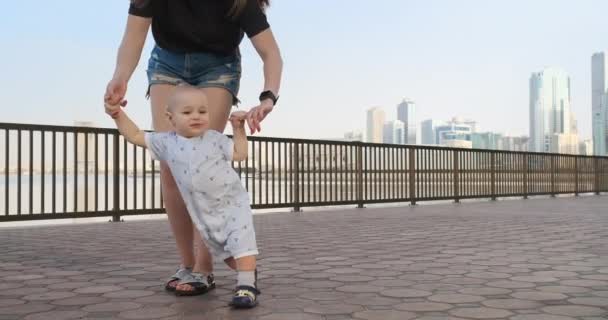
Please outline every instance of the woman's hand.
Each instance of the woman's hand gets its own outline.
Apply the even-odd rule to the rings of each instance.
[[[246,119],[252,135],[253,134],[262,130],[260,124],[265,118],[274,108],[273,103],[270,99],[266,99],[261,102],[261,104],[253,108],[247,112]]]
[[[104,102],[113,105],[120,105],[125,106],[127,102],[124,98],[126,94],[127,88],[127,81],[118,78],[114,78],[108,83],[104,97]]]

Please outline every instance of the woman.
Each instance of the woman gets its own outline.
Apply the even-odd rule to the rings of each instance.
[[[126,29],[119,50],[114,74],[106,89],[104,101],[111,104],[126,104],[125,96],[129,79],[138,63],[150,25],[156,44],[149,59],[147,72],[149,85],[147,94],[150,98],[154,131],[168,131],[173,129],[165,115],[167,100],[177,84],[186,83],[201,89],[209,99],[210,128],[223,133],[232,106],[238,102],[237,97],[241,75],[241,61],[239,46],[244,34],[248,36],[263,62],[264,78],[264,88],[259,96],[260,104],[249,110],[247,120],[252,134],[260,130],[260,123],[272,110],[277,101],[282,69],[282,61],[278,47],[266,18],[264,10],[269,4],[267,0],[131,0]],[[161,164],[161,182],[165,206],[181,259],[181,264],[176,273],[170,277],[165,286],[167,291],[175,291],[177,295],[197,295],[214,288],[211,256],[193,226],[173,178],[165,162]],[[194,255],[194,242],[201,244]]]

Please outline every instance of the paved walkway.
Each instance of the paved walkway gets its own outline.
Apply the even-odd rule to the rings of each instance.
[[[0,319],[173,319],[336,320],[347,319],[418,320],[463,319],[557,320],[579,319],[592,320],[608,319],[608,196],[587,196],[577,198],[518,200],[363,209],[354,209],[261,215],[254,217],[261,249],[260,270],[261,305],[253,310],[236,311],[226,307],[236,277],[222,265],[217,265],[218,288],[205,296],[178,298],[164,292],[160,283],[175,269],[177,257],[166,220],[0,229]]]

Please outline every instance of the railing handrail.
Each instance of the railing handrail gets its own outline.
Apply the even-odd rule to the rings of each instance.
[[[353,146],[358,145],[376,147],[426,149],[461,151],[492,152],[514,154],[549,155],[553,155],[577,157],[590,158],[599,158],[608,159],[608,156],[586,155],[546,152],[524,151],[519,151],[496,149],[466,148],[451,147],[438,145],[377,143],[357,141],[347,141],[324,139],[294,138],[263,136],[247,136],[248,140],[253,141],[266,141],[320,144],[343,145],[349,145]],[[63,132],[114,134],[120,134],[116,128],[107,128],[80,126],[50,125],[42,124],[34,124],[14,123],[0,122],[0,130],[13,130]]]
[[[608,156],[597,156],[501,150],[458,148],[441,146],[388,144],[351,141],[251,136],[247,138],[251,147],[248,158],[242,162],[234,162],[233,167],[250,193],[253,208],[293,208],[297,211],[306,206],[355,205],[360,208],[369,203],[408,202],[415,205],[417,201],[487,198],[494,200],[500,197],[594,193],[608,192]],[[0,122],[0,136],[4,145],[4,153],[0,157],[0,195],[0,221],[109,216],[116,222],[124,215],[163,213],[163,207],[158,174],[159,165],[141,148],[127,142],[116,129],[107,128],[11,123]]]

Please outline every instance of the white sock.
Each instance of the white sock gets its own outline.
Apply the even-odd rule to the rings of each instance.
[[[237,274],[237,286],[246,286],[255,287],[255,272],[253,271],[238,271]]]

